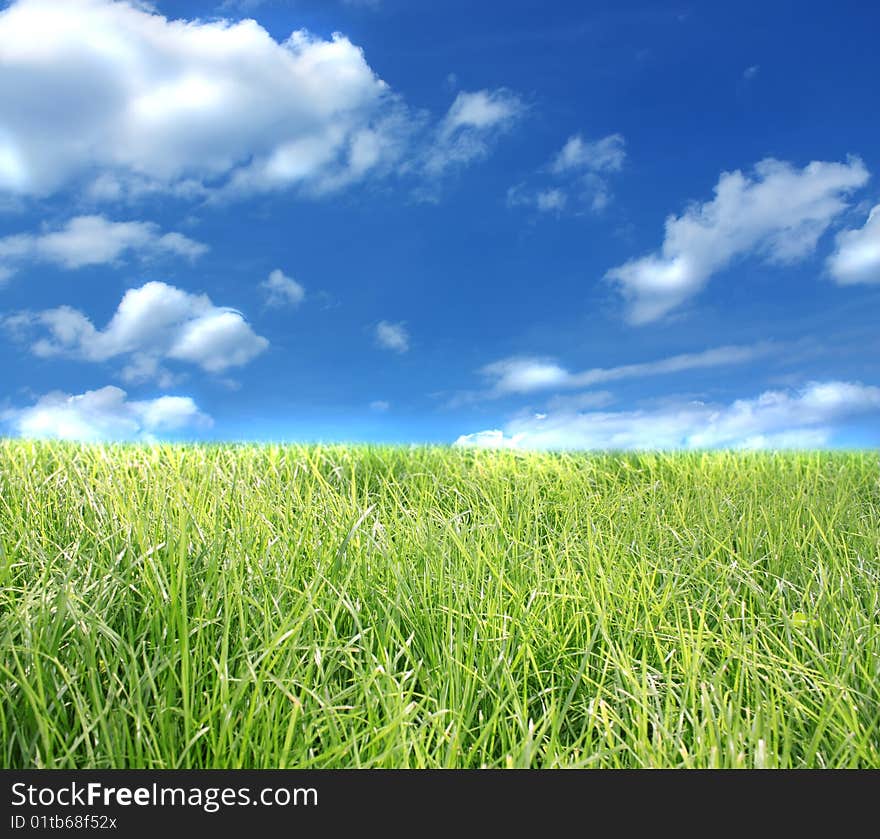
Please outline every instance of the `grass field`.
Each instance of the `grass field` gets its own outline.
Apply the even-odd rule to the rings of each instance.
[[[550,455],[436,449],[251,446],[79,446],[0,441],[0,763],[15,767],[879,767],[880,757],[880,472],[877,453]]]

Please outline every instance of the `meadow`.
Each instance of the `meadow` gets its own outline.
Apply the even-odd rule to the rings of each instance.
[[[6,767],[880,767],[880,469],[876,452],[547,454],[433,448],[251,445],[85,445],[4,440],[0,445],[0,765]]]

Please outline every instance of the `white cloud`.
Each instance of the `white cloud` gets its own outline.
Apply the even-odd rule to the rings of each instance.
[[[403,323],[393,323],[382,321],[376,326],[376,339],[381,347],[400,353],[406,353],[409,349],[409,334]]]
[[[871,210],[863,228],[847,230],[838,234],[836,238],[836,249],[827,262],[831,274],[838,283],[844,285],[863,283],[880,283],[880,203]]]
[[[519,99],[508,91],[490,91],[486,89],[474,92],[460,92],[449,109],[441,129],[444,135],[449,136],[461,129],[468,128],[489,129],[508,123],[522,112],[522,104]]]
[[[616,380],[670,374],[690,370],[745,363],[769,355],[775,347],[770,341],[750,345],[729,345],[694,353],[685,353],[653,361],[602,368],[593,368],[579,372],[571,372],[551,360],[527,356],[509,357],[484,366],[479,372],[490,382],[490,388],[484,395],[491,398],[517,393],[521,394],[550,389],[578,389]]]
[[[492,429],[459,436],[453,445],[458,447],[475,448],[489,448],[494,449],[505,448],[514,449],[519,448],[522,440],[522,435],[515,435],[509,438],[500,429]]]
[[[266,294],[266,304],[271,307],[296,306],[302,302],[305,296],[305,291],[302,285],[292,278],[287,276],[278,268],[269,273],[268,279],[259,284]]]
[[[500,135],[509,130],[524,113],[527,108],[517,95],[507,89],[485,90],[474,92],[459,92],[437,129],[435,137],[425,156],[424,169],[429,176],[435,177],[452,168],[458,167],[486,157],[493,143]]]
[[[567,202],[567,195],[558,187],[539,191],[535,197],[535,201],[537,209],[542,212],[559,212],[565,209]]]
[[[383,413],[388,411],[391,407],[389,402],[385,400],[376,400],[371,402],[369,406],[371,410],[379,413]]]
[[[728,405],[711,405],[695,402],[649,410],[611,412],[563,410],[545,415],[540,419],[531,414],[524,414],[508,423],[505,428],[460,436],[455,444],[461,446],[495,446],[531,449],[655,449],[805,447],[824,445],[833,439],[836,424],[856,415],[880,412],[880,388],[856,383],[830,381],[811,383],[798,392],[768,391],[753,399],[740,399]]]
[[[189,361],[211,374],[246,364],[267,348],[268,340],[254,333],[242,314],[233,309],[215,306],[207,296],[192,294],[161,282],[149,282],[143,286],[126,292],[112,318],[103,330],[96,329],[89,318],[79,310],[65,306],[7,320],[6,325],[19,335],[28,324],[33,328],[43,327],[49,334],[32,344],[32,352],[41,357],[64,356],[95,362],[126,356],[129,362],[122,372],[124,380],[134,382],[153,379],[166,382],[173,381],[170,373],[161,366],[161,360]]]
[[[155,382],[159,387],[166,388],[174,387],[187,379],[186,373],[175,373],[162,365],[160,355],[141,352],[130,355],[128,361],[118,374],[121,380],[129,384],[139,384],[147,382]]]
[[[584,186],[583,198],[589,201],[590,209],[595,213],[601,213],[608,205],[612,201],[612,197],[607,180],[593,173],[586,173],[581,182]]]
[[[55,438],[89,441],[129,439],[148,439],[157,434],[207,428],[212,424],[211,418],[202,412],[190,397],[164,396],[151,400],[129,401],[126,392],[116,387],[109,386],[75,395],[55,391],[42,396],[31,407],[5,411],[1,417],[19,435],[24,437]]]
[[[280,43],[254,20],[172,20],[136,0],[16,0],[0,13],[0,114],[0,193],[45,196],[74,185],[94,200],[118,200],[160,190],[187,198],[295,188],[308,195],[325,193],[374,176],[430,171],[432,175],[485,156],[490,142],[513,118],[520,101],[506,90],[460,94],[439,127],[428,128],[428,116],[412,110],[372,71],[361,49],[339,32],[327,40],[300,29]]]
[[[585,140],[581,135],[575,135],[569,138],[563,147],[550,164],[550,171],[555,174],[559,174],[585,170],[599,173],[619,171],[623,166],[626,157],[625,140],[622,135],[615,133],[594,141]]]
[[[804,258],[813,252],[820,236],[846,207],[845,196],[865,184],[869,176],[864,164],[856,157],[847,163],[813,162],[799,170],[785,162],[767,159],[757,164],[753,178],[738,171],[722,173],[716,186],[714,200],[691,206],[680,216],[670,216],[665,222],[665,238],[660,251],[628,262],[607,272],[606,277],[617,285],[627,301],[629,320],[635,324],[643,324],[660,318],[700,291],[714,274],[728,266],[735,258],[753,253],[773,263],[791,263]]]
[[[46,262],[55,264],[67,269],[76,269],[91,265],[115,263],[130,253],[143,258],[168,255],[194,260],[208,251],[208,247],[177,232],[162,233],[157,224],[141,221],[113,222],[98,214],[73,217],[62,227],[37,234],[18,234],[0,238],[0,269],[4,269],[9,277],[20,264],[27,262]]]
[[[534,357],[511,357],[488,364],[479,371],[486,378],[494,381],[491,390],[492,394],[501,395],[515,393],[525,393],[534,391],[567,386],[572,374],[554,362]]]
[[[194,317],[190,316],[181,326],[175,339],[168,351],[168,357],[191,362],[210,372],[220,372],[232,366],[243,366],[263,351],[269,345],[266,339],[256,335],[238,311],[213,308],[208,314],[198,314]]]
[[[546,181],[548,172],[552,179],[548,185],[528,188],[522,183],[510,188],[507,195],[508,206],[532,206],[540,212],[552,212],[559,214],[567,208],[577,211],[586,207],[595,213],[601,212],[611,201],[611,193],[607,178],[608,174],[620,171],[626,159],[625,140],[622,135],[615,133],[596,140],[585,140],[580,134],[571,136],[550,162],[540,170],[540,177]]]

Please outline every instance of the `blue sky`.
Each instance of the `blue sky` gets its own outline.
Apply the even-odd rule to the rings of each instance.
[[[879,12],[866,3],[607,3],[246,0],[226,2],[19,0],[0,7],[0,434],[88,439],[260,439],[451,443],[530,448],[880,446],[880,121],[877,97]]]

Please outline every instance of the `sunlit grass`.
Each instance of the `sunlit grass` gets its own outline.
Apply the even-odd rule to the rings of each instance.
[[[0,761],[4,767],[880,767],[880,475],[876,453],[551,455],[394,448],[246,446],[89,447],[11,441],[0,443]]]

